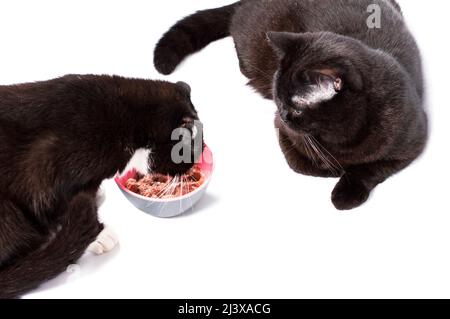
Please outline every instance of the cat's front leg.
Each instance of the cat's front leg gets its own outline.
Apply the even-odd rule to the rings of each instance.
[[[102,255],[107,253],[113,250],[117,246],[119,242],[118,237],[114,231],[106,225],[97,237],[95,241],[91,243],[87,249],[87,251],[96,255]],[[106,194],[102,187],[95,184],[87,187],[88,191],[86,191],[95,197],[95,201],[98,208],[103,205],[106,199]]]
[[[335,207],[340,210],[350,210],[358,207],[365,203],[368,199],[372,190],[379,184],[382,183],[391,176],[407,166],[411,161],[396,161],[382,161],[370,164],[355,166],[347,168],[345,173],[340,180],[334,189],[332,195],[332,201]]]
[[[102,255],[111,251],[117,246],[119,242],[118,237],[114,231],[110,228],[106,226],[98,236],[94,242],[90,244],[87,250],[89,252],[93,253],[97,255]]]

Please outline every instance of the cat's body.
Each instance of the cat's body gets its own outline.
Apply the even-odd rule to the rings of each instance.
[[[108,76],[84,76],[73,75],[43,82],[0,87],[0,298],[12,298],[18,296],[60,273],[71,263],[75,262],[99,234],[103,227],[98,221],[97,214],[96,194],[103,180],[113,177],[116,172],[123,170],[137,149],[156,147],[154,170],[164,173],[181,173],[189,169],[191,164],[174,165],[167,147],[172,144],[171,135],[172,131],[197,119],[197,114],[191,103],[186,85]]]
[[[423,152],[427,138],[427,118],[423,108],[423,80],[420,54],[414,39],[405,25],[400,8],[394,0],[245,0],[217,9],[201,11],[177,23],[160,41],[155,51],[155,65],[161,73],[170,74],[184,57],[199,50],[212,41],[231,35],[234,40],[242,73],[250,79],[249,84],[265,97],[274,100],[278,108],[275,123],[280,133],[280,145],[293,171],[309,175],[341,178],[332,195],[333,202],[338,209],[351,209],[365,202],[373,188],[407,166]],[[381,28],[370,28],[367,22],[374,4],[381,10]]]

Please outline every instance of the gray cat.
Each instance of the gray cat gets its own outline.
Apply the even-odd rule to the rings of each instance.
[[[156,68],[163,74],[170,74],[186,56],[202,49],[211,42],[231,35],[234,39],[242,73],[251,80],[249,84],[266,98],[274,100],[278,109],[274,123],[280,132],[280,145],[291,168],[298,173],[316,176],[341,178],[331,196],[336,208],[342,210],[354,209],[364,203],[375,187],[413,162],[424,151],[428,133],[427,117],[423,107],[423,78],[420,54],[414,39],[405,25],[401,10],[395,0],[244,0],[221,8],[201,11],[180,21],[167,32],[156,47],[154,61]],[[369,8],[380,9],[380,28],[368,26]]]

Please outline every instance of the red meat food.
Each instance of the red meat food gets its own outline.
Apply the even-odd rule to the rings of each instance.
[[[180,197],[190,193],[199,188],[205,182],[205,177],[199,165],[195,164],[185,175],[174,177],[159,174],[139,175],[135,178],[129,179],[126,183],[126,188],[132,192],[146,197],[158,199],[168,199]]]

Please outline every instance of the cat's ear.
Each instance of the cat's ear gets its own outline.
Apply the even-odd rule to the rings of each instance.
[[[190,96],[191,94],[191,87],[186,83],[181,81],[176,83],[186,94]]]
[[[268,41],[280,57],[282,57],[289,51],[293,49],[297,49],[301,47],[311,38],[309,33],[304,33],[280,32],[271,31],[266,34]]]
[[[285,32],[279,32],[271,31],[266,34],[268,41],[272,47],[276,51],[279,56],[282,56],[294,45],[295,41],[297,35],[295,33]]]

